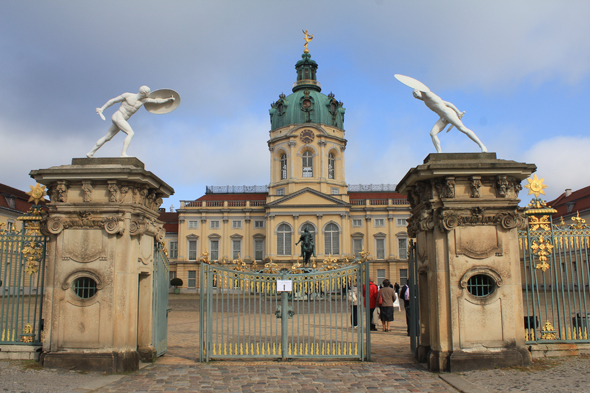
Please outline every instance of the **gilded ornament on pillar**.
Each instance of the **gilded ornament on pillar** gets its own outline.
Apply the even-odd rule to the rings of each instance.
[[[25,193],[30,196],[28,202],[32,202],[36,205],[38,205],[40,201],[44,200],[44,198],[47,194],[46,195],[45,187],[38,183],[34,186],[30,185],[31,190],[29,192]]]
[[[529,189],[529,191],[528,195],[534,194],[535,198],[539,198],[540,193],[541,194],[545,195],[544,189],[548,187],[547,185],[543,184],[544,180],[544,178],[538,179],[536,174],[534,174],[532,180],[531,178],[527,178],[527,180],[528,184],[523,187]]]

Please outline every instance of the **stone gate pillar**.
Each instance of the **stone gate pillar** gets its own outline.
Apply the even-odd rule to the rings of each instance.
[[[153,314],[152,305],[154,242],[164,238],[163,222],[158,221],[159,209],[163,199],[173,194],[173,189],[152,173],[144,169],[144,164],[136,158],[109,158],[73,159],[72,164],[31,171],[30,175],[38,182],[48,187],[50,199],[46,231],[49,236],[44,304],[44,333],[42,361],[47,367],[119,372],[138,369],[140,355],[151,361],[155,352],[152,340]]]
[[[454,371],[530,364],[530,355],[525,346],[521,276],[517,227],[524,225],[524,217],[518,208],[518,193],[522,189],[520,182],[536,170],[536,165],[496,159],[496,153],[438,153],[427,156],[423,164],[411,169],[398,185],[397,191],[408,196],[412,210],[408,225],[408,234],[416,238],[420,323],[420,346],[418,350],[419,361],[427,363],[431,371]]]

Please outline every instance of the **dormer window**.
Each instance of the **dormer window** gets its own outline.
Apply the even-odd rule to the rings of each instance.
[[[573,211],[575,204],[575,202],[568,202],[567,204],[566,202],[567,213],[571,213]]]
[[[9,208],[11,209],[15,209],[15,198],[14,196],[6,195],[5,194],[5,198]]]

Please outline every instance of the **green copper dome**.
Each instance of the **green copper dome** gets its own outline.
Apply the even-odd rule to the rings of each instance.
[[[271,131],[285,126],[292,125],[309,123],[324,124],[343,129],[344,114],[345,110],[342,102],[337,101],[332,93],[327,96],[321,93],[321,87],[316,78],[317,64],[311,57],[309,53],[302,54],[302,60],[298,61],[295,67],[297,71],[297,80],[294,84],[292,89],[293,93],[288,96],[281,94],[278,101],[271,104],[270,114],[271,120]]]

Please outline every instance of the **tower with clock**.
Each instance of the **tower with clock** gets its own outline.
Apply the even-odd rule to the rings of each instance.
[[[271,161],[269,196],[271,200],[276,200],[275,196],[279,197],[287,196],[305,189],[310,189],[348,201],[344,170],[346,140],[343,125],[345,109],[342,102],[337,101],[333,93],[326,95],[321,92],[321,84],[316,80],[317,63],[311,59],[310,53],[306,51],[296,65],[297,79],[292,88],[292,94],[286,96],[282,93],[276,102],[272,103],[270,111],[271,123],[270,138],[268,142]]]

